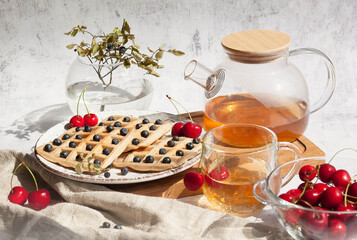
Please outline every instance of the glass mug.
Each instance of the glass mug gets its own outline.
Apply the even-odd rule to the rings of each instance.
[[[300,157],[300,151],[294,144],[287,142],[277,142],[277,137],[272,131],[265,127],[251,124],[235,124],[233,125],[225,125],[214,128],[205,133],[202,139],[203,144],[201,160],[201,169],[205,179],[203,187],[203,192],[213,208],[224,212],[243,217],[247,217],[258,213],[264,206],[253,196],[253,187],[255,183],[267,177],[271,170],[277,167],[277,152],[280,150],[287,150],[292,151],[296,159]]]

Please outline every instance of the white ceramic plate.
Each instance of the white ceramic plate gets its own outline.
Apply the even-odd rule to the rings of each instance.
[[[74,170],[60,166],[45,159],[36,153],[36,157],[38,161],[44,168],[53,173],[60,176],[77,181],[101,184],[121,184],[136,183],[150,181],[167,177],[183,171],[195,165],[200,160],[200,155],[188,161],[184,164],[176,168],[169,170],[159,172],[149,173],[130,172],[124,176],[120,174],[120,169],[113,168],[109,171],[111,174],[110,178],[105,178],[103,174],[95,175],[83,174],[79,175]],[[178,121],[178,116],[166,113],[147,110],[120,110],[122,111],[110,112],[102,112],[97,114],[99,121],[111,115],[121,115],[137,117],[147,117],[149,120],[154,121],[158,119],[165,121]],[[38,140],[36,144],[36,147],[52,141],[52,140],[60,135],[65,131],[65,127],[68,122],[63,122],[54,126],[44,133]]]

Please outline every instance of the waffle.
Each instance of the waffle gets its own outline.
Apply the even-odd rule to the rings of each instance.
[[[103,121],[99,125],[92,127],[90,132],[86,132],[84,128],[78,131],[75,127],[68,130],[58,137],[62,143],[58,146],[52,142],[36,147],[36,152],[41,156],[47,160],[69,168],[73,168],[77,171],[80,163],[80,172],[92,172],[104,169],[111,165],[114,160],[121,154],[126,151],[148,146],[167,133],[172,128],[172,123],[165,123],[157,124],[150,122],[143,124],[143,119],[139,118],[119,116],[110,116]],[[46,151],[46,144],[51,144],[52,151]],[[148,132],[148,136],[144,137],[140,135],[144,130]],[[100,164],[93,164],[96,159],[100,159]],[[96,142],[94,136],[97,135],[101,138]],[[77,135],[82,136],[82,139],[77,139]],[[112,130],[108,130],[108,126],[112,126]],[[142,126],[137,130],[137,124]],[[66,157],[61,156],[65,151]],[[92,145],[92,149],[88,148],[88,145]],[[155,130],[149,130],[154,126]],[[112,140],[116,139],[117,143]]]
[[[201,149],[201,144],[197,143],[192,143],[194,142],[192,138],[180,137],[178,141],[174,141],[172,137],[164,137],[161,139],[157,140],[154,144],[143,149],[138,149],[134,151],[130,152],[124,153],[117,158],[113,163],[114,167],[118,168],[127,167],[133,170],[141,172],[155,172],[167,170],[181,166],[182,164],[198,155]],[[182,150],[183,156],[177,156],[176,154],[178,150]],[[171,159],[170,163],[165,163],[164,159],[167,157]],[[175,144],[172,148],[168,142],[172,140]],[[191,143],[192,149],[187,148],[187,143]],[[160,154],[160,149],[163,149],[164,154]],[[148,155],[151,160],[147,161]],[[141,162],[135,162],[134,157],[137,161]]]

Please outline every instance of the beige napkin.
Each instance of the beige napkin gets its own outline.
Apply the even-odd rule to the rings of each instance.
[[[114,191],[109,189],[104,186],[73,181],[55,175],[42,168],[31,155],[6,150],[0,152],[1,195],[0,208],[0,239],[4,240],[11,239],[59,239],[63,240],[94,239],[194,239],[287,239],[289,235],[281,232],[277,229],[266,226],[261,223],[253,223],[245,219],[205,209],[175,200],[153,197],[148,197]],[[7,198],[10,188],[10,180],[13,169],[23,160],[35,173],[40,188],[45,188],[50,191],[52,199],[50,206],[40,211],[34,211],[28,205],[20,206],[9,202]],[[13,186],[20,185],[26,188],[29,192],[35,189],[32,178],[25,168],[21,167],[14,178]],[[107,229],[101,227],[104,221],[111,223],[111,228]],[[120,224],[123,229],[113,229],[114,224]]]

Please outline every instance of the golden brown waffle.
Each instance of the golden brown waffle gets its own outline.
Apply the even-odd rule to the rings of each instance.
[[[100,160],[100,169],[104,169],[110,165],[120,154],[127,150],[134,149],[141,147],[146,147],[167,133],[172,128],[172,123],[157,123],[149,122],[144,125],[143,120],[144,119],[124,116],[112,116],[107,118],[99,125],[91,128],[91,132],[86,132],[84,127],[79,132],[77,128],[71,128],[57,138],[62,142],[58,147],[52,142],[36,147],[36,152],[41,156],[47,160],[61,165],[67,167],[76,169],[81,162],[83,172],[99,170],[93,167],[99,166],[93,164],[96,159]],[[45,145],[51,144],[52,151],[46,151]],[[144,130],[148,132],[148,136],[144,137],[140,135]],[[99,136],[100,139],[95,140],[95,136]],[[81,136],[83,139],[77,139],[77,136]],[[60,156],[65,152],[66,157]],[[142,126],[137,130],[138,124]],[[117,142],[113,142],[115,138]],[[92,148],[87,147],[92,145]],[[64,137],[68,135],[68,138]]]
[[[117,158],[113,163],[114,167],[118,168],[127,167],[136,171],[145,172],[151,172],[162,171],[170,169],[175,168],[184,164],[184,163],[198,155],[201,149],[201,144],[191,138],[179,137],[178,141],[174,141],[172,137],[164,137],[158,140],[152,145],[143,149],[138,149],[134,151],[130,152],[124,153]],[[177,151],[182,151],[183,156],[177,156]],[[164,158],[170,158],[170,162],[166,164]],[[160,149],[165,149],[161,152],[160,154]],[[174,146],[172,146],[172,142],[174,142]]]

